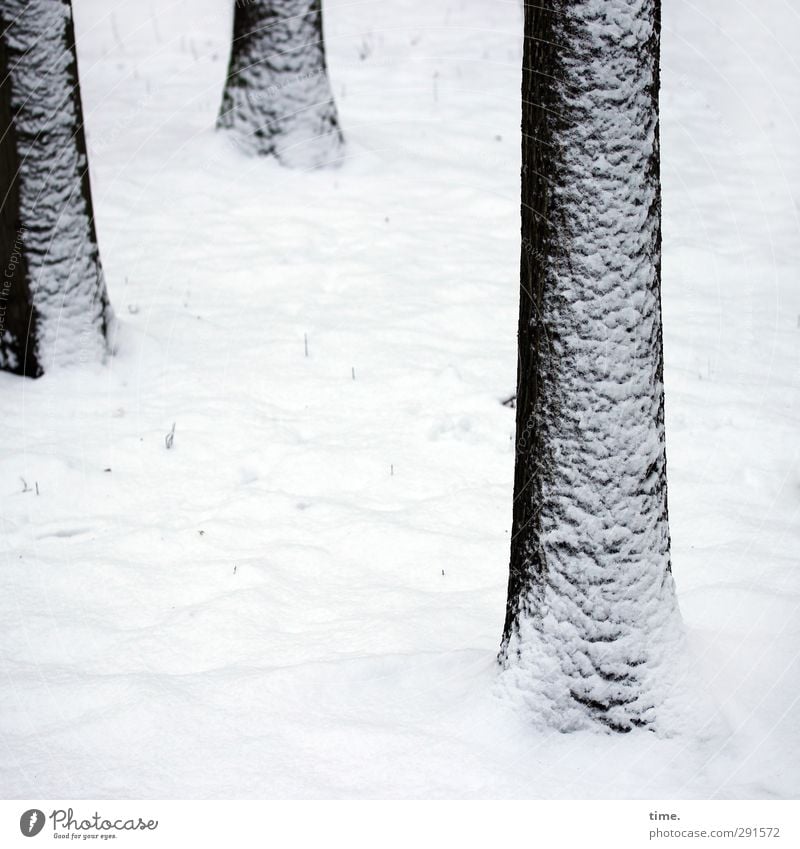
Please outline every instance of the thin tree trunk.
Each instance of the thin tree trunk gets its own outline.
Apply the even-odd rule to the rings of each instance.
[[[522,232],[516,459],[508,603],[501,656],[504,685],[548,724],[565,731],[599,724],[618,731],[654,724],[667,684],[667,670],[681,633],[670,566],[665,452],[660,293],[660,198],[658,113],[660,0],[539,0],[526,6],[523,71]]]
[[[67,0],[4,0],[5,27],[3,33],[11,86],[11,105],[19,165],[19,215],[24,232],[23,251],[28,267],[33,304],[38,318],[34,337],[37,360],[43,368],[102,358],[107,351],[109,333],[113,317],[108,301],[95,230],[77,66],[71,3]]]
[[[34,346],[37,324],[30,291],[27,265],[24,252],[25,232],[21,224],[19,206],[19,162],[16,136],[11,118],[11,88],[4,42],[0,39],[0,160],[0,260],[2,271],[0,282],[0,369],[24,376],[38,377],[41,373]],[[0,15],[0,30],[5,30],[5,22]]]
[[[326,66],[320,0],[237,0],[234,12],[233,40],[229,67],[217,127],[233,131],[238,144],[246,152],[277,157],[283,164],[298,167],[318,167],[335,163],[341,158],[343,142]]]

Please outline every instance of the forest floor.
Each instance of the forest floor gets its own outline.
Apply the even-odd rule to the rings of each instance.
[[[100,247],[119,324],[118,354],[105,365],[51,373],[35,383],[0,374],[4,410],[0,571],[0,795],[7,798],[268,797],[774,798],[800,795],[800,569],[800,258],[797,58],[800,18],[788,3],[664,3],[662,106],[666,392],[673,566],[691,654],[701,682],[695,729],[677,737],[544,734],[492,694],[504,608],[512,489],[514,412],[500,403],[515,390],[518,281],[521,14],[518,0],[326,1],[326,34],[331,75],[349,151],[340,169],[302,174],[240,155],[212,130],[227,61],[231,4],[212,0],[160,0],[159,4],[74,0]]]

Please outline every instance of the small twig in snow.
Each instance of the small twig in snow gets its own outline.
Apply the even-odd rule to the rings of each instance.
[[[111,14],[111,27],[112,33],[119,49],[121,53],[125,54],[124,46],[119,35],[116,24],[116,19],[113,11]]]

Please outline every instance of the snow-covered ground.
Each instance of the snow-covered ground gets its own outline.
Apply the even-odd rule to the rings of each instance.
[[[332,80],[349,152],[340,170],[306,175],[240,156],[212,131],[227,59],[231,4],[214,0],[74,0],[100,247],[120,328],[118,355],[106,365],[50,374],[35,383],[0,374],[3,402],[0,603],[0,794],[4,797],[630,797],[796,797],[800,792],[800,570],[800,212],[798,140],[800,13],[788,0],[665,2],[663,40],[664,299],[668,445],[674,570],[699,689],[692,728],[683,736],[556,734],[538,732],[492,693],[503,616],[513,469],[513,412],[498,402],[514,390],[518,260],[520,3],[516,0],[326,0],[326,33]],[[164,442],[175,422],[173,450]]]

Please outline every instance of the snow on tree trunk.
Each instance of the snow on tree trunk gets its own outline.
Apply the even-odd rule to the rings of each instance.
[[[27,376],[35,377],[41,374],[34,346],[36,318],[32,305],[24,246],[25,233],[20,220],[19,207],[19,164],[16,137],[11,119],[11,87],[4,41],[0,38],[0,167],[0,261],[2,269],[0,280],[0,369]],[[5,30],[5,22],[0,15],[0,30]]]
[[[238,146],[248,153],[276,156],[280,162],[288,166],[310,168],[334,163],[341,157],[343,142],[326,68],[320,0],[235,0],[233,39],[228,73],[217,126],[234,132]]]
[[[102,358],[107,350],[107,339],[113,319],[107,296],[95,232],[78,76],[71,3],[66,0],[4,0],[3,8],[6,25],[3,34],[10,76],[12,114],[19,164],[19,216],[23,233],[22,243],[36,315],[35,355],[43,368]]]
[[[665,453],[660,292],[660,197],[658,108],[660,0],[544,0],[526,7],[523,77],[522,232],[516,459],[508,607],[501,658],[501,688],[551,726],[565,731],[594,726],[626,731],[638,725],[656,728],[682,635],[670,565]]]

